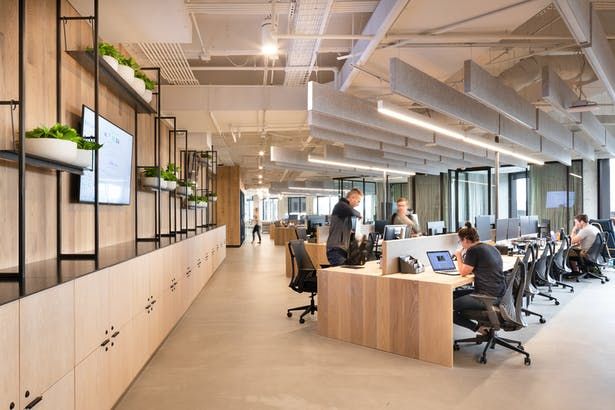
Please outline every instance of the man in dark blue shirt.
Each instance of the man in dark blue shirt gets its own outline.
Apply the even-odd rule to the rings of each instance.
[[[363,194],[359,189],[354,188],[347,193],[346,198],[340,198],[339,202],[334,206],[330,219],[329,235],[327,241],[327,257],[329,262],[332,266],[336,266],[344,264],[348,255],[347,253],[357,218],[361,218],[361,214],[354,209],[360,204]]]

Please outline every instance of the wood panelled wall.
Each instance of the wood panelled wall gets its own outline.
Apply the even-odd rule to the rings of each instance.
[[[27,1],[26,76],[26,130],[41,125],[50,125],[56,122],[56,48],[55,41],[56,13],[54,0]],[[53,258],[56,251],[56,181],[54,172],[28,169],[26,179],[27,222],[26,226],[27,262]],[[17,0],[0,0],[0,99],[18,99],[18,45]],[[17,243],[18,232],[17,219],[17,165],[0,160],[0,225],[4,231],[0,241],[0,269],[16,265],[18,252]],[[94,245],[93,226],[94,215],[92,206],[73,202],[71,185],[77,182],[68,175],[64,175],[62,196],[63,238],[63,252],[91,251]],[[94,107],[94,78],[67,54],[62,55],[62,122],[79,129],[82,103]],[[129,206],[100,206],[100,245],[104,246],[132,240],[134,236],[134,193]],[[135,132],[135,114],[133,109],[106,88],[100,86],[100,114],[132,134]],[[139,162],[153,161],[154,116],[139,114],[138,121]],[[66,39],[69,49],[83,49],[92,43],[92,29],[86,22],[72,21],[66,25]],[[154,194],[139,194],[140,235],[153,236],[153,214]],[[0,107],[0,149],[13,148],[9,107]],[[64,0],[62,15],[77,15],[70,4]],[[162,163],[166,165],[166,151],[162,157]],[[162,128],[162,135],[166,136],[167,130]]]
[[[233,246],[237,246],[241,245],[240,232],[240,200],[240,191],[241,187],[240,170],[239,166],[222,166],[217,168],[217,189],[218,199],[216,209],[218,225],[226,225],[226,231],[227,245]]]

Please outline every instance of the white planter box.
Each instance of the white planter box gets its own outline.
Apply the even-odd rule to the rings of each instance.
[[[74,165],[81,168],[92,168],[93,160],[93,151],[89,150],[77,149],[77,154],[76,159],[73,163],[73,166]]]
[[[175,190],[177,186],[177,182],[175,181],[165,181],[166,185],[166,189],[169,191],[171,191]]]
[[[179,186],[176,190],[176,194],[183,196],[187,196],[192,195],[192,188],[190,187]]]
[[[119,64],[118,67],[117,71],[120,76],[129,84],[132,85],[132,82],[135,77],[134,76],[134,70],[130,67],[125,65]]]
[[[207,206],[207,202],[198,202],[197,204],[197,208],[206,208]]]
[[[77,156],[77,144],[71,141],[52,138],[25,138],[25,149],[26,153],[40,157],[69,164],[73,164],[76,160]]]
[[[152,101],[153,97],[153,93],[151,90],[147,90],[147,88],[142,95],[143,99],[148,103]]]
[[[118,67],[119,65],[118,60],[111,56],[106,55],[102,56],[102,57],[108,65],[116,71],[118,71]]]
[[[193,208],[197,207],[197,203],[194,201],[188,201],[187,204],[188,204],[188,208],[195,209]]]
[[[138,93],[142,96],[145,91],[145,84],[144,80],[141,79],[136,77],[133,77],[131,84],[132,88]]]
[[[141,179],[141,183],[143,187],[144,187],[158,188],[159,180],[161,189],[165,189],[166,185],[164,180],[158,177],[148,177],[142,176]]]

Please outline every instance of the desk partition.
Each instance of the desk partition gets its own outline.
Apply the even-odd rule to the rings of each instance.
[[[384,241],[382,247],[382,255],[381,266],[383,274],[399,273],[399,267],[398,258],[401,256],[411,255],[423,263],[428,266],[429,262],[427,258],[426,251],[449,250],[452,254],[458,246],[458,237],[456,233],[433,236],[424,236],[406,239]]]

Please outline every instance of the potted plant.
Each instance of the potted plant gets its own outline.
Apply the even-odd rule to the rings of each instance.
[[[145,84],[145,90],[142,96],[145,100],[148,104],[152,100],[153,96],[153,91],[155,88],[155,82],[150,79],[146,76],[144,80]]]
[[[166,183],[166,190],[172,191],[176,189],[177,183],[177,173],[180,169],[174,165],[176,164],[170,163],[165,170],[163,170],[161,174]]]
[[[208,195],[208,196],[213,202],[217,201],[217,194],[214,192],[210,192]]]
[[[56,161],[72,164],[76,160],[77,154],[77,143],[81,138],[75,129],[63,124],[56,124],[50,128],[42,126],[26,132],[25,149],[26,153]]]
[[[207,206],[207,197],[205,196],[197,196],[197,208],[206,208]]]
[[[108,65],[116,71],[118,71],[118,67],[119,65],[118,61],[121,56],[120,52],[110,43],[101,42],[99,45],[99,54]],[[88,52],[93,52],[93,48],[89,47],[85,49]]]
[[[144,169],[141,181],[143,187],[159,188],[159,185],[161,189],[165,189],[166,185],[165,181],[161,177],[160,167],[148,167]]]
[[[189,208],[193,209],[196,207],[197,207],[199,197],[195,195],[189,195],[187,198],[187,204]]]
[[[118,59],[119,66],[117,71],[120,75],[128,84],[132,86],[133,81],[135,72],[135,68],[138,69],[139,67],[135,60],[131,57],[127,57],[120,55]]]
[[[84,138],[80,138],[77,144],[77,154],[75,162],[73,164],[79,167],[84,168],[92,168],[92,160],[93,158],[92,153],[102,147],[102,144],[98,144],[94,141],[88,140]]]
[[[136,68],[133,80],[131,84],[134,90],[138,92],[140,94],[139,95],[143,96],[146,90],[146,87],[145,80],[147,77],[144,72],[141,71],[140,68]]]
[[[188,180],[181,180],[177,181],[178,188],[177,186],[176,194],[177,194],[181,196],[191,196],[193,193],[193,189],[196,185],[194,181]]]

